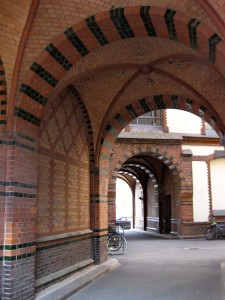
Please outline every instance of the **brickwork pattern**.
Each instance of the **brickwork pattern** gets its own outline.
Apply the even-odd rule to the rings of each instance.
[[[32,299],[34,292],[34,256],[29,258],[23,259],[18,262],[17,261],[11,262],[6,262],[4,265],[3,272],[4,276],[3,291],[2,295],[3,299],[8,300],[26,299],[27,300]],[[8,282],[12,283],[9,286]]]
[[[102,15],[112,7],[125,7],[131,5],[130,1],[110,1],[106,2],[104,1],[94,2],[89,0],[82,4],[79,0],[61,1],[56,2],[45,1],[39,5],[38,13],[33,26],[25,56],[23,69],[27,70],[28,66],[30,66],[42,49],[56,37],[61,34],[62,31],[74,24],[74,20],[80,21],[87,18],[92,15],[96,15],[99,11]],[[216,31],[216,27],[210,19],[205,11],[194,1],[187,0],[179,1],[164,0],[160,2],[156,0],[150,1],[137,0],[132,2],[132,4],[137,6],[142,5],[149,5],[163,8],[166,7],[184,14],[185,15],[191,15],[196,19],[202,20],[214,31]],[[109,26],[100,26],[107,29]],[[54,27],[54,31],[49,29]]]
[[[35,238],[36,240],[36,230],[35,226],[36,218],[36,179],[35,172],[37,168],[36,162],[37,160],[37,145],[35,141],[28,136],[18,132],[17,134],[8,133],[1,141],[1,158],[5,161],[1,165],[1,170],[0,193],[3,200],[1,203],[1,209],[5,207],[4,212],[0,211],[4,221],[4,235],[1,234],[1,246],[3,267],[2,272],[3,278],[2,293],[5,299],[19,299],[19,297],[26,299],[34,292],[34,261],[33,257],[36,249]],[[28,280],[30,284],[27,285]]]
[[[200,41],[199,44],[199,50],[202,55],[209,59],[211,63],[216,64],[220,56],[220,52],[217,56],[216,48],[223,47],[223,41],[218,35],[214,35],[213,31],[198,23],[195,28],[189,23],[191,19],[183,18],[182,14],[173,10],[151,7],[150,12],[148,6],[139,8],[135,7],[122,9],[113,9],[109,12],[100,14],[101,26],[95,21],[99,19],[97,15],[86,19],[86,23],[83,21],[71,27],[62,35],[52,43],[46,47],[46,52],[43,52],[35,63],[37,64],[57,80],[59,80],[65,72],[69,70],[77,61],[72,60],[75,56],[71,56],[66,49],[70,49],[72,44],[74,51],[79,53],[80,56],[84,56],[88,53],[107,43],[120,40],[118,33],[123,33],[122,38],[139,37],[148,35],[148,30],[144,27],[143,20],[139,17],[147,18],[152,17],[153,24],[157,33],[157,37],[169,38],[171,40],[178,39],[181,43],[188,44],[185,42],[192,43],[192,39],[196,37],[189,34],[194,34],[197,29]],[[26,88],[20,91],[25,95],[21,95],[23,100],[18,108],[20,113],[16,112],[17,117],[24,119],[28,113],[38,118],[41,114],[41,106],[38,115],[34,106],[33,109],[28,111],[25,108],[26,99],[29,100],[31,96],[29,91],[30,87],[33,94],[35,90],[38,94],[38,99],[34,100],[38,102],[43,98],[47,100],[52,92],[52,88],[47,81],[44,82],[43,78],[39,72],[39,80],[32,67],[29,73],[30,80],[25,84]],[[93,28],[99,26],[101,34],[97,35]],[[186,28],[186,35],[183,30],[180,33],[181,22]],[[123,26],[128,23],[129,32],[127,33]],[[217,66],[223,74],[222,66],[221,61]],[[173,29],[177,22],[177,31],[173,34]],[[117,33],[113,37],[108,36],[109,33]],[[101,27],[105,21],[109,25]],[[118,23],[120,17],[124,23]],[[105,28],[109,28],[109,31],[104,32]],[[136,24],[130,21],[136,19]],[[150,26],[150,22],[146,25]],[[188,26],[190,27],[188,32]],[[192,47],[196,47],[191,44]]]
[[[78,102],[74,101],[73,97],[67,94],[63,98],[59,97],[49,106],[42,124],[41,131],[39,152],[38,189],[38,212],[37,216],[38,236],[86,229],[90,228],[90,202],[89,198],[90,192],[90,165],[87,127]]]
[[[72,239],[72,238],[55,241],[51,243],[47,242],[43,243],[44,242],[37,244],[36,265],[35,276],[36,280],[40,279],[48,275],[54,274],[58,271],[65,269],[85,260],[92,258],[92,245],[91,247],[92,239],[87,236],[80,238]],[[38,285],[38,290],[45,288],[49,285],[54,284],[55,280],[51,280],[39,286]],[[63,279],[61,278],[56,280],[61,280]],[[66,276],[71,275],[70,273]]]
[[[4,262],[3,273],[4,277],[3,288],[2,298],[5,300],[14,300],[21,299],[28,300],[33,299],[35,279],[34,274],[34,257],[29,258],[19,260],[21,261]]]

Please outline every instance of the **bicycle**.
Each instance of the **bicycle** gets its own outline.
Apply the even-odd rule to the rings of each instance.
[[[225,234],[224,229],[225,225],[219,225],[216,220],[217,219],[213,218],[211,225],[207,227],[204,233],[204,236],[206,240],[208,240],[217,239],[222,237],[225,236]]]
[[[127,242],[124,236],[124,227],[116,223],[114,227],[115,227],[115,229],[111,227],[108,228],[108,242],[107,244],[108,252],[113,255],[120,255],[124,254],[127,249]]]

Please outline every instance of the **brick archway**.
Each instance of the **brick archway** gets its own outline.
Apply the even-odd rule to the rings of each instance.
[[[148,145],[141,145],[137,146],[129,145],[129,147],[126,152],[120,155],[118,160],[114,168],[113,167],[113,172],[112,177],[116,177],[122,165],[130,158],[136,155],[145,154],[146,154],[160,160],[161,161],[171,169],[172,171],[173,176],[176,176],[176,182],[180,182],[184,179],[182,175],[183,171],[182,168],[179,167],[180,163],[179,161],[174,161],[174,156],[169,153],[168,154],[167,147],[165,146],[161,147],[161,149],[158,147],[152,147]]]
[[[197,51],[208,61],[218,69],[221,74],[224,74],[225,65],[224,52],[225,44],[223,40],[203,23],[198,20],[188,17],[174,10],[147,6],[135,7],[117,8],[91,16],[85,20],[78,23],[68,29],[45,48],[27,72],[27,81],[22,83],[18,100],[16,100],[14,111],[18,124],[17,128],[20,129],[19,120],[29,122],[32,134],[37,135],[38,130],[46,103],[53,92],[57,84],[64,74],[69,70],[83,57],[95,50],[110,43],[129,38],[148,36],[161,38],[179,42]]]
[[[204,116],[204,120],[213,126],[217,133],[220,135],[221,128],[219,128],[216,122],[217,120],[212,110],[206,110],[206,107],[200,102],[196,99],[189,99],[181,97],[174,95],[154,95],[156,96],[145,98],[140,99],[133,103],[128,105],[122,110],[115,115],[109,121],[107,125],[104,129],[101,139],[100,158],[102,154],[105,157],[109,157],[115,141],[120,132],[134,119],[147,112],[156,110],[161,109],[178,109],[190,112],[200,117]]]
[[[177,145],[178,148],[171,148],[165,144],[158,144],[146,142],[142,142],[136,145],[129,143],[121,144],[121,146],[115,146],[115,158],[114,155],[110,164],[111,168],[111,175],[109,179],[108,197],[109,213],[109,221],[112,222],[116,217],[115,205],[116,187],[116,180],[118,173],[122,168],[123,171],[123,165],[126,164],[126,161],[136,156],[140,157],[147,156],[155,158],[156,160],[160,160],[168,169],[170,169],[174,184],[176,185],[176,196],[174,196],[176,200],[176,206],[174,203],[174,213],[176,216],[176,222],[174,218],[173,231],[178,231],[181,235],[181,220],[189,220],[193,217],[193,213],[190,209],[190,202],[192,198],[193,190],[191,174],[191,167],[190,163],[187,167],[186,163],[183,164],[181,155],[179,151],[179,145]]]

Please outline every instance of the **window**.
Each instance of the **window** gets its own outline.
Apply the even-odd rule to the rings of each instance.
[[[150,125],[161,126],[162,124],[162,111],[160,110],[155,111],[149,112],[137,118],[131,122],[131,125]]]

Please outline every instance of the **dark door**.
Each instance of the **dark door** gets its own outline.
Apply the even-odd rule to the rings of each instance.
[[[160,233],[170,233],[171,229],[171,195],[162,195],[160,200],[159,203],[159,229]]]

